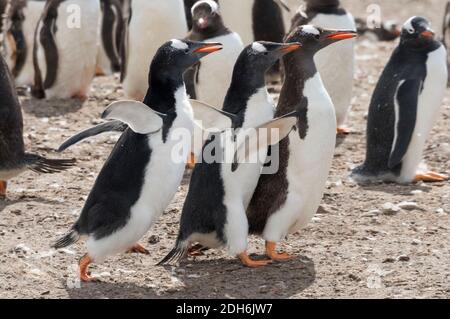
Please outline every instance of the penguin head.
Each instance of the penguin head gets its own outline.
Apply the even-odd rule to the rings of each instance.
[[[302,50],[308,51],[314,53],[332,44],[343,40],[355,38],[357,36],[357,32],[353,30],[339,30],[325,29],[318,27],[310,25],[303,25],[294,29],[286,38],[286,42],[298,42],[302,45]]]
[[[223,21],[219,10],[219,6],[217,2],[212,0],[202,0],[196,2],[193,6],[191,10],[192,18],[192,29],[200,33],[213,33],[220,29],[223,25]]]
[[[184,73],[187,69],[197,63],[202,58],[211,53],[218,51],[222,49],[222,43],[216,43],[198,42],[194,41],[173,39],[167,42],[159,48],[153,59],[150,70],[150,74],[154,73],[172,73],[177,76]]]
[[[264,72],[274,65],[275,63],[285,55],[298,49],[301,47],[300,43],[278,43],[262,41],[257,41],[259,42],[254,42],[246,47],[242,52],[239,58],[240,62],[250,65],[253,69],[258,70],[263,70]]]
[[[394,40],[400,36],[402,31],[401,30],[399,25],[396,21],[390,20],[388,20],[383,23],[381,27],[383,35],[382,41],[383,40]]]
[[[403,26],[401,36],[401,44],[406,46],[415,47],[425,47],[432,43],[434,43],[435,39],[435,32],[431,29],[431,25],[429,21],[422,17],[418,17],[414,16],[407,20]]]

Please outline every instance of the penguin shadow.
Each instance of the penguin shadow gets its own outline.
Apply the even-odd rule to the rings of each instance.
[[[417,190],[421,191],[425,193],[429,193],[433,190],[431,186],[416,184],[399,184],[391,182],[373,182],[375,183],[359,184],[357,186],[366,191],[370,191],[383,192],[388,194],[404,196],[412,196],[412,192]]]
[[[20,198],[16,199],[0,199],[0,212],[1,214],[6,207],[13,205],[20,203],[38,203],[42,204],[55,205],[59,203],[59,202],[40,197],[27,197],[21,196]]]
[[[134,283],[120,283],[102,282],[81,284],[80,289],[70,289],[63,283],[71,299],[107,298],[115,299],[119,298],[134,299],[155,299],[168,298],[172,299],[195,298],[226,298],[230,297],[243,299],[247,298],[254,299],[284,299],[299,294],[314,283],[316,275],[314,263],[309,257],[300,256],[290,261],[281,263],[274,263],[264,267],[252,269],[243,266],[235,259],[221,259],[183,262],[175,271],[177,279],[183,283],[184,288],[179,288],[162,291],[157,288],[140,286]],[[168,265],[165,269],[173,274],[174,268]],[[185,267],[188,263],[193,265],[190,267]],[[156,286],[157,282],[152,284]]]
[[[24,112],[31,114],[39,118],[46,117],[60,116],[71,113],[74,113],[80,110],[85,102],[81,100],[77,99],[40,99],[30,98],[22,101],[22,108]]]

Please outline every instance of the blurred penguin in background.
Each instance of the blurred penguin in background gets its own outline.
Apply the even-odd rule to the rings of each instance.
[[[349,134],[351,130],[344,125],[350,108],[353,94],[353,83],[355,63],[355,40],[341,41],[334,46],[330,46],[318,52],[315,58],[316,64],[325,86],[335,106],[338,128],[337,130],[338,134]],[[339,0],[306,0],[306,12],[299,11],[293,19],[292,29],[302,25],[310,24],[324,28],[356,30],[356,26],[353,16],[342,7]]]
[[[123,4],[118,0],[101,0],[100,3],[101,7],[100,28],[100,37],[97,60],[97,68],[96,73],[99,75],[111,75],[112,73],[120,71],[120,51],[124,25],[123,11]]]
[[[390,20],[381,23],[380,27],[369,27],[367,23],[364,19],[356,18],[355,20],[357,28],[357,31],[360,36],[365,36],[372,40],[377,41],[393,41],[400,37],[401,33],[401,29],[399,24],[396,21]]]
[[[450,47],[450,1],[448,1],[446,7],[444,18],[443,27],[443,31],[442,36],[443,42],[448,51]],[[450,67],[450,57],[448,54],[448,64]],[[450,76],[449,74],[448,85],[449,87],[450,85]]]
[[[45,6],[45,1],[23,0],[4,0],[0,2],[0,9],[3,14],[1,26],[4,41],[3,46],[3,54],[15,80],[16,86],[28,86],[32,85],[34,77],[33,57],[34,35],[36,27]]]
[[[185,74],[185,82],[187,87],[187,91],[191,98],[197,99],[205,103],[215,106],[221,106],[223,102],[231,81],[234,64],[244,47],[241,39],[238,34],[233,32],[224,25],[219,6],[214,0],[202,0],[195,3],[191,10],[192,12],[192,30],[188,35],[187,39],[192,41],[215,42],[223,43],[223,50],[213,55],[208,56],[203,59],[187,72]]]
[[[183,0],[133,0],[131,3],[129,20],[125,36],[122,73],[123,88],[128,97],[137,100],[142,100],[146,93],[148,86],[148,81],[149,63],[152,59],[158,48],[169,39],[174,38],[183,38],[188,32]]]
[[[33,56],[35,75],[32,93],[36,98],[77,98],[83,100],[87,98],[91,83],[96,71],[96,61],[99,38],[98,37],[98,28],[100,16],[100,5],[99,0],[48,0],[45,5],[44,11],[36,29]]]

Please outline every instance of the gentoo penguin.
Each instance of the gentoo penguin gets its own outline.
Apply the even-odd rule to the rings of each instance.
[[[276,113],[276,117],[296,110],[299,115],[296,131],[292,131],[289,135],[278,144],[279,156],[279,168],[277,173],[261,175],[256,189],[247,210],[250,233],[262,235],[266,242],[266,252],[269,258],[282,261],[291,258],[286,254],[280,254],[275,251],[276,244],[281,241],[290,233],[295,232],[307,225],[316,212],[322,198],[333,157],[336,139],[336,121],[333,103],[324,86],[314,61],[315,54],[322,49],[341,40],[354,38],[357,34],[352,30],[333,30],[306,25],[295,28],[286,38],[287,42],[301,42],[302,48],[283,58],[284,67],[286,75],[284,84],[281,91]]]
[[[204,147],[203,158],[195,167],[192,174],[189,190],[183,209],[180,224],[180,229],[175,248],[161,261],[160,265],[177,261],[186,255],[191,245],[196,243],[211,248],[226,246],[231,256],[239,256],[243,264],[250,267],[256,267],[266,265],[269,261],[253,261],[247,254],[248,225],[245,211],[258,181],[264,161],[246,162],[233,169],[233,162],[221,159],[215,160],[209,160],[210,153],[206,150],[214,147],[217,153],[226,154],[228,146],[225,133],[209,138]],[[235,116],[232,127],[238,136],[247,129],[258,127],[272,120],[274,115],[274,103],[267,90],[265,82],[265,74],[268,69],[285,54],[297,50],[300,46],[296,43],[281,44],[269,42],[256,42],[246,47],[240,55],[233,72],[233,79],[223,106],[223,111],[229,112]],[[278,139],[274,143],[290,132],[297,122],[296,117],[292,116],[270,122],[270,126],[279,128],[285,135],[280,134]],[[262,153],[267,154],[267,147]]]
[[[79,264],[81,280],[86,281],[96,280],[87,274],[88,265],[93,262],[102,262],[106,257],[131,249],[137,252],[148,252],[136,242],[144,235],[163,212],[175,194],[182,179],[190,146],[190,136],[194,126],[193,111],[186,92],[182,76],[185,70],[207,54],[220,50],[221,46],[217,43],[207,43],[176,40],[171,40],[160,47],[152,61],[148,81],[148,91],[143,102],[131,101],[116,102],[109,106],[103,114],[103,118],[120,120],[130,126],[122,135],[99,174],[78,220],[69,233],[54,244],[54,248],[62,248],[74,243],[83,237],[87,237],[87,254],[82,257]]]
[[[56,173],[67,169],[74,165],[75,160],[71,159],[48,159],[36,154],[26,153],[23,138],[23,122],[21,109],[12,78],[5,60],[0,55],[0,153],[0,198],[6,198],[7,181],[19,175],[28,169],[37,173]]]
[[[317,54],[315,59],[317,67],[321,75],[322,79],[335,107],[339,134],[347,134],[351,131],[344,126],[351,103],[353,90],[354,67],[355,61],[355,40],[342,42],[324,49]],[[310,24],[324,28],[347,29],[356,31],[356,26],[353,16],[340,6],[340,0],[305,0],[307,5],[305,12],[299,11],[293,19],[293,28],[306,24]]]
[[[426,141],[436,120],[445,95],[448,72],[447,67],[447,52],[441,42],[435,40],[433,31],[430,27],[430,23],[422,17],[412,17],[404,24],[400,42],[383,72],[373,94],[369,110],[367,129],[367,150],[365,163],[353,171],[354,180],[360,181],[381,180],[402,183],[409,183],[414,181],[437,182],[446,180],[447,176],[424,170],[426,167],[420,167],[422,156]]]
[[[192,97],[210,105],[223,105],[224,99],[231,82],[232,74],[235,63],[244,46],[239,35],[229,30],[224,24],[220,12],[219,6],[214,0],[202,0],[195,3],[192,9],[193,25],[191,31],[186,38],[193,41],[221,42],[225,48],[216,54],[208,56],[187,72],[186,71],[185,80],[188,94]]]
[[[100,0],[101,9],[100,38],[97,59],[97,68],[96,73],[100,75],[111,75],[112,73],[120,71],[120,53],[124,28],[123,7],[122,3],[118,0]]]
[[[100,13],[100,7],[99,0],[48,0],[45,5],[44,11],[36,29],[33,56],[35,76],[32,94],[37,98],[76,98],[85,99],[88,94],[92,80],[95,74],[98,39],[98,28]]]
[[[399,25],[396,21],[390,20],[382,22],[380,26],[374,28],[370,28],[364,20],[356,17],[355,21],[357,29],[358,35],[362,36],[364,35],[368,36],[373,37],[378,41],[393,41],[397,39],[401,34],[401,29]]]
[[[192,9],[193,5],[199,0],[184,0],[185,12],[188,27],[188,31],[192,29]],[[218,4],[218,0],[212,0],[214,1]]]
[[[447,49],[448,50],[450,46],[450,1],[448,1],[447,4],[444,17],[443,27],[443,31],[442,36],[443,42]],[[450,56],[448,56],[448,65],[450,65]],[[450,84],[450,77],[449,75],[448,84],[449,86]]]
[[[128,97],[136,100],[142,100],[146,94],[147,88],[148,63],[152,58],[158,49],[167,39],[183,37],[188,33],[183,0],[132,0],[130,8],[131,11],[125,36],[125,50],[122,73],[123,87],[125,92]]]
[[[4,52],[5,58],[15,80],[16,86],[28,86],[32,85],[34,78],[33,56],[34,34],[36,26],[44,9],[45,1],[31,0],[10,1],[9,12],[5,12],[4,20],[5,30],[3,30],[6,38]]]

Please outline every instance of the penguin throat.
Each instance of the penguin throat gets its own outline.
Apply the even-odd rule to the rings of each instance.
[[[178,76],[171,75],[169,76],[162,76],[154,77],[150,76],[149,88],[143,102],[149,106],[153,109],[158,112],[167,114],[175,110],[176,101],[175,94],[180,88],[184,87],[183,79],[181,74]]]

